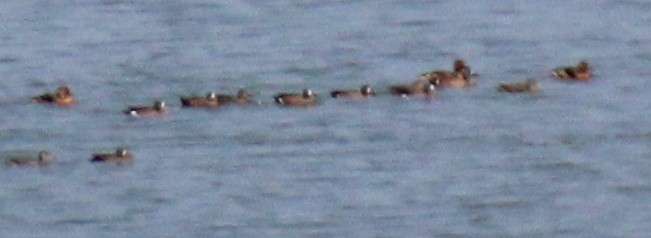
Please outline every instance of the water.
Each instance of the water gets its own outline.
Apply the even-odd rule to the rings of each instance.
[[[34,1],[5,1],[0,11],[0,67],[1,153],[4,157],[46,149],[55,154],[55,163],[45,168],[7,168],[0,171],[0,234],[4,237],[641,237],[650,233],[651,158],[651,131],[648,94],[651,57],[649,26],[651,2],[618,0],[582,1],[367,1],[70,1],[64,2]],[[387,85],[411,81],[424,71],[450,68],[454,58],[463,57],[480,76],[476,88],[442,91],[432,100],[406,99],[382,95],[364,102],[327,99],[330,88],[356,88],[366,82],[385,94]],[[203,110],[180,109],[179,96],[212,90],[233,93],[240,88],[250,89],[261,105]],[[298,91],[310,87],[321,95],[322,105],[305,110],[273,106],[271,96],[280,91]],[[581,58],[592,62],[597,77],[590,83],[564,83],[549,78],[550,68],[577,63]],[[55,88],[62,83],[70,86],[80,102],[72,109],[30,104],[27,98]],[[129,104],[149,103],[160,98],[172,107],[165,117],[133,119],[119,113]],[[100,165],[87,162],[92,152],[113,150],[122,145],[134,152],[135,160],[131,166]],[[541,92],[533,95],[504,95],[494,90],[496,84],[528,78],[539,78]]]

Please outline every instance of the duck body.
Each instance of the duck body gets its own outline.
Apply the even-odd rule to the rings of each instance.
[[[375,92],[370,86],[366,85],[362,85],[359,90],[346,90],[340,89],[336,90],[332,90],[330,94],[332,98],[344,98],[357,99],[361,99],[375,96]]]
[[[122,112],[126,114],[138,117],[139,116],[152,116],[161,115],[167,113],[167,109],[164,102],[162,101],[156,101],[153,106],[131,106],[127,109]]]
[[[308,89],[304,89],[302,93],[279,93],[274,95],[274,99],[277,104],[289,106],[305,107],[317,105],[317,99],[312,90]]]
[[[65,106],[74,104],[75,100],[69,87],[64,85],[57,88],[57,90],[53,93],[47,93],[37,96],[31,98],[32,102],[43,103],[47,103]]]
[[[198,96],[188,97],[181,97],[180,100],[183,107],[204,107],[206,108],[215,107],[219,106],[219,102],[217,98],[217,95],[213,92],[209,92],[206,96],[202,97]]]
[[[9,166],[26,166],[41,165],[45,165],[49,163],[53,158],[49,152],[47,151],[40,151],[37,158],[27,158],[25,157],[11,158],[5,161],[5,164]]]
[[[453,71],[445,70],[438,70],[421,74],[418,80],[429,81],[433,84],[440,88],[462,88],[474,85],[475,84],[471,77],[472,73],[470,67],[466,65],[464,60],[458,59],[453,62]]]
[[[230,95],[222,94],[215,96],[217,97],[217,101],[221,104],[246,104],[251,103],[252,99],[251,98],[251,94],[247,91],[243,89],[240,89],[237,93],[236,95]]]
[[[93,153],[90,162],[114,163],[121,163],[128,162],[132,161],[133,157],[127,150],[122,148],[118,148],[114,153]]]
[[[436,86],[429,81],[418,80],[410,85],[394,85],[389,87],[389,92],[394,95],[405,96],[430,96],[436,94]]]
[[[566,79],[571,80],[586,81],[592,78],[592,74],[590,71],[590,67],[587,61],[582,60],[575,66],[568,66],[558,67],[552,70],[552,76],[558,79]]]
[[[474,85],[475,84],[473,80],[461,73],[449,71],[435,71],[423,74],[422,74],[418,80],[425,80],[430,82],[440,88],[462,88]]]
[[[526,81],[522,82],[513,83],[507,84],[500,84],[497,86],[497,90],[501,92],[513,93],[534,92],[538,91],[538,84],[537,80],[533,79],[527,79]]]

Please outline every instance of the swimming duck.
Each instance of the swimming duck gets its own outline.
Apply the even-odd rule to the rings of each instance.
[[[217,101],[221,104],[233,103],[236,104],[246,104],[251,102],[251,95],[248,91],[244,89],[240,89],[235,96],[231,95],[217,95]]]
[[[181,97],[180,99],[182,106],[187,107],[215,107],[219,105],[219,103],[217,99],[217,95],[213,92],[208,92],[205,97]]]
[[[360,99],[375,96],[375,91],[368,85],[362,85],[359,90],[332,90],[330,94],[334,98],[339,98],[339,97],[343,98]]]
[[[418,80],[425,80],[429,81],[433,84],[440,88],[461,88],[474,85],[474,81],[470,79],[472,74],[470,67],[466,65],[464,60],[460,59],[456,59],[453,64],[453,71],[444,70],[440,70],[424,73],[420,76]]]
[[[552,75],[559,79],[568,79],[581,80],[581,81],[590,79],[592,76],[588,62],[582,59],[576,66],[569,66],[559,67],[552,70]]]
[[[74,104],[75,100],[69,87],[64,85],[58,87],[54,93],[47,93],[37,96],[31,98],[33,102],[42,103],[51,103],[59,105],[69,105]]]
[[[274,95],[274,99],[278,104],[292,106],[313,106],[317,104],[317,100],[315,95],[312,90],[308,89],[304,89],[302,93],[281,93]]]
[[[127,109],[123,111],[126,115],[127,114],[134,116],[152,116],[159,115],[163,114],[167,112],[167,109],[164,102],[162,101],[155,101],[154,105],[152,106],[131,106]]]
[[[538,81],[532,78],[530,78],[523,82],[519,82],[508,84],[500,84],[497,86],[497,90],[501,92],[515,93],[526,92],[533,92],[538,91]]]
[[[22,158],[24,157],[16,158],[11,158],[5,161],[5,164],[9,166],[20,166],[39,165],[43,165],[47,164],[51,161],[53,157],[51,155],[48,151],[42,150],[44,151],[40,151],[37,158]]]
[[[115,152],[113,153],[96,153],[92,154],[92,158],[89,160],[92,162],[96,162],[117,163],[128,162],[132,160],[133,157],[126,149],[122,148],[117,148]]]
[[[389,91],[392,95],[409,96],[428,96],[432,95],[436,93],[436,86],[429,81],[417,80],[410,85],[396,85],[390,86]]]

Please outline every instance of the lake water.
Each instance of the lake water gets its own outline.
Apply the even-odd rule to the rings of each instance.
[[[648,96],[651,89],[651,2],[628,0],[526,1],[334,1],[160,1],[84,0],[67,1],[9,0],[0,7],[0,141],[0,155],[34,154],[45,148],[55,155],[55,163],[43,168],[3,168],[0,172],[0,233],[2,237],[643,237],[651,234],[651,101]],[[473,88],[441,90],[432,100],[399,98],[386,95],[388,85],[413,81],[420,73],[436,69],[450,69],[454,58],[463,58],[479,75]],[[209,92],[233,93],[241,87],[252,91],[259,105],[202,110],[180,108],[179,96]],[[583,58],[591,62],[597,77],[589,83],[567,83],[550,78],[550,69],[562,65],[573,65]],[[321,105],[313,108],[284,108],[273,105],[272,94],[284,91],[298,91],[310,87],[320,95]],[[30,103],[28,97],[50,91],[63,84],[70,85],[79,103],[70,109]],[[92,152],[113,150],[124,145],[136,156],[133,164],[125,166],[93,164],[88,161]],[[120,113],[129,105],[148,103],[162,99],[171,107],[168,116],[133,119]],[[353,101],[328,98],[329,89],[356,88],[367,82],[382,95],[369,100]],[[494,89],[498,83],[522,80],[530,76],[539,79],[541,92],[527,95],[500,94]]]

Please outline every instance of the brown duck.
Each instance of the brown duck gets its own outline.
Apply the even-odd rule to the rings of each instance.
[[[92,154],[92,158],[89,160],[92,162],[119,163],[132,161],[133,156],[125,149],[123,148],[117,148],[115,152],[113,153],[96,153]]]
[[[497,90],[501,92],[515,93],[528,92],[534,92],[538,91],[538,84],[537,80],[531,78],[529,79],[528,79],[523,82],[519,82],[507,84],[500,84],[497,86]]]
[[[418,80],[410,85],[394,85],[389,87],[389,92],[394,95],[407,96],[428,96],[432,95],[436,93],[436,86],[429,81]]]
[[[219,103],[217,99],[217,95],[213,92],[209,92],[203,97],[196,96],[192,97],[181,97],[180,99],[182,106],[187,107],[214,107],[219,106]]]
[[[244,89],[239,89],[236,95],[225,95],[223,94],[215,96],[217,97],[217,101],[221,104],[230,104],[228,103],[237,104],[244,104],[251,103],[251,95],[248,91]]]
[[[334,98],[342,98],[361,99],[370,97],[375,96],[375,91],[368,85],[362,85],[359,90],[332,90],[330,94]]]
[[[302,93],[280,93],[275,95],[274,98],[275,102],[281,105],[294,106],[304,107],[309,106],[313,106],[317,104],[317,99],[313,91],[309,89],[305,89]]]
[[[37,96],[31,98],[33,102],[42,103],[50,103],[60,105],[69,105],[74,104],[75,100],[69,87],[64,85],[59,87],[58,87],[54,93],[47,93]]]
[[[590,67],[587,61],[582,60],[575,66],[569,66],[559,67],[552,70],[552,75],[559,79],[570,79],[582,81],[588,80],[592,78],[592,75],[590,71]]]
[[[439,88],[461,88],[474,85],[474,81],[470,79],[472,73],[470,67],[466,65],[464,60],[460,59],[456,59],[453,64],[453,71],[443,70],[439,70],[425,73],[420,76],[418,80],[426,80],[437,86]]]
[[[131,106],[127,109],[123,111],[125,115],[126,114],[138,117],[139,116],[152,116],[159,115],[167,113],[167,109],[165,105],[164,101],[155,101],[154,105],[152,106]]]
[[[44,150],[40,151],[37,158],[26,158],[22,157],[16,158],[11,158],[5,161],[5,164],[9,166],[22,166],[41,165],[45,165],[49,163],[53,158],[49,152]]]

